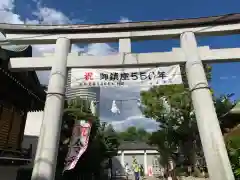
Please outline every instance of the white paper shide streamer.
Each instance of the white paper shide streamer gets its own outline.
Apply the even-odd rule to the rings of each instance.
[[[120,109],[118,108],[115,100],[113,100],[112,105],[111,112],[114,114],[120,114]]]
[[[88,121],[84,120],[76,120],[74,126],[71,140],[69,150],[67,156],[65,160],[65,164],[64,171],[73,169],[76,165],[78,161],[82,155],[86,150],[88,146],[89,138],[92,124]]]

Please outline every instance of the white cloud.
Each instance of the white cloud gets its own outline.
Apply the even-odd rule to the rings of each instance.
[[[110,111],[112,100],[116,99],[120,99],[124,97],[124,99],[131,99],[135,97],[139,97],[140,87],[133,88],[105,88],[101,90],[101,115],[102,119],[113,123],[114,127],[119,130],[124,129],[128,126],[131,125],[142,127],[146,127],[149,131],[157,127],[155,121],[143,118],[135,102],[127,102],[122,104],[121,109],[121,114],[118,116],[113,116]],[[32,19],[28,19],[20,15],[13,12],[15,0],[0,0],[0,17],[1,15],[0,23],[4,23],[21,24],[25,23],[32,24],[46,24],[50,25],[55,24],[70,24],[76,22],[76,19],[72,20],[66,16],[63,12],[47,7],[43,7],[38,1],[34,1],[37,6],[37,10],[31,13],[36,18]],[[99,44],[90,44],[83,48],[75,45],[72,46],[72,51],[83,51],[88,54],[95,55],[104,55],[109,54],[116,53],[116,50],[109,45],[105,43]],[[54,51],[54,45],[37,45],[33,47],[33,56],[41,56],[45,53],[50,53]],[[37,73],[42,84],[47,84],[49,77],[49,72],[43,71]],[[129,22],[129,18],[121,17],[120,22]],[[77,20],[78,22],[81,20]]]
[[[143,128],[150,132],[156,131],[158,128],[158,123],[154,120],[146,118],[140,115],[138,116],[131,116],[125,119],[120,121],[116,121],[111,123],[116,131],[121,131],[126,130],[129,126],[133,126],[137,128]]]
[[[72,23],[70,19],[64,14],[61,12],[51,8],[46,7],[42,7],[40,6],[37,11],[33,12],[33,15],[35,15],[41,24],[51,25],[58,24],[68,24]]]
[[[104,55],[116,53],[116,50],[114,49],[109,45],[105,43],[94,43],[96,44],[92,44],[88,45],[88,47],[86,49],[87,54],[94,55]]]
[[[119,131],[125,130],[126,128],[130,126],[134,126],[140,128],[144,128],[149,131],[153,131],[157,129],[158,127],[157,123],[154,120],[143,117],[143,116],[138,106],[137,101],[140,97],[140,88],[138,87],[123,87],[119,88],[103,88],[101,89],[101,93],[100,102],[104,102],[100,104],[101,120],[112,124],[115,129]],[[110,110],[112,105],[112,100],[129,100],[127,101],[116,101],[117,105],[120,109],[121,113],[116,115],[112,114]]]
[[[10,23],[19,24],[23,24],[23,21],[20,20],[20,16],[17,14],[13,13],[13,10],[15,6],[14,5],[14,0],[1,0],[0,3],[0,18],[1,16],[0,22],[3,23]]]
[[[225,80],[234,79],[238,78],[235,76],[222,76],[221,75],[220,80]]]
[[[1,0],[0,3],[0,9],[4,11],[12,11],[14,7],[14,0]]]
[[[122,17],[124,16],[120,17],[120,18],[119,22],[123,23],[130,22],[132,21],[126,17]]]

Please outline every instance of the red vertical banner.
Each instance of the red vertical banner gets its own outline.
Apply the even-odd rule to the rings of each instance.
[[[152,166],[148,166],[148,176],[151,176],[149,177],[153,176],[153,170]]]
[[[91,125],[92,125],[89,121],[83,120],[76,120],[74,125],[73,130],[72,136],[69,149],[67,156],[65,160],[65,164],[64,171],[74,169],[78,161],[82,155],[86,150],[88,146],[89,138],[91,130]]]

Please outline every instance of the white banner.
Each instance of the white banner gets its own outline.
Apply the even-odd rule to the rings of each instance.
[[[65,166],[63,171],[73,169],[76,165],[79,159],[86,150],[88,146],[89,138],[91,130],[91,123],[85,120],[76,120],[75,123],[73,130],[72,136],[69,149],[67,156],[65,160]]]
[[[71,69],[71,88],[83,87],[87,87],[92,86],[90,87],[109,86],[128,86],[126,87],[133,86],[145,86],[162,85],[177,84],[181,84],[182,82],[181,74],[179,65],[175,65],[166,67],[148,68],[138,68],[116,69]]]

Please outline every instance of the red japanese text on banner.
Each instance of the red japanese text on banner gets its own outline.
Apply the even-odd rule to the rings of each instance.
[[[65,160],[65,164],[64,171],[73,169],[76,165],[78,161],[82,155],[86,150],[88,145],[90,133],[91,131],[91,123],[85,120],[76,120],[74,126],[71,140],[69,150],[67,156]]]

